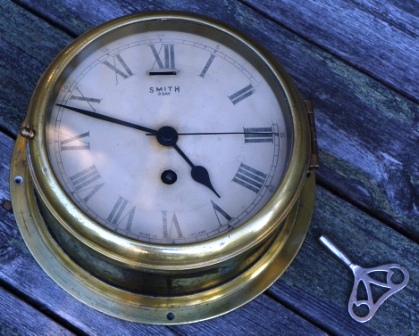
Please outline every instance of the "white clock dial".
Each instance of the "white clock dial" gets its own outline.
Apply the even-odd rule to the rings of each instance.
[[[13,154],[11,169],[11,193],[17,221],[24,240],[39,263],[54,280],[76,298],[102,312],[131,321],[155,324],[177,324],[200,321],[231,311],[259,295],[283,273],[299,250],[308,228],[314,204],[315,175],[310,169],[317,166],[314,117],[309,105],[305,106],[292,80],[276,60],[254,42],[220,22],[194,14],[174,12],[155,12],[130,15],[107,22],[80,36],[55,58],[37,84]]]
[[[88,49],[82,61],[73,61],[70,72],[64,74],[50,114],[47,128],[48,152],[55,174],[68,195],[88,216],[115,232],[144,242],[178,244],[202,241],[218,236],[246,222],[268,202],[279,185],[289,157],[292,137],[288,112],[282,109],[286,104],[279,86],[263,76],[251,57],[243,56],[219,41],[198,35],[174,30],[166,31],[131,32],[121,36],[106,38],[100,47]]]

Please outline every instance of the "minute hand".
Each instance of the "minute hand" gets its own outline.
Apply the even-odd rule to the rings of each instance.
[[[259,135],[257,134],[268,135],[278,135],[278,132],[272,132],[274,131],[268,132],[260,132],[254,131],[256,132],[248,131],[241,131],[239,132],[194,132],[178,133],[178,135],[239,135],[250,134],[254,134]]]
[[[246,134],[265,135],[277,135],[278,137],[279,133],[277,132],[255,132],[245,131],[241,131],[239,132],[188,132],[178,133],[179,136],[189,136],[208,135],[242,135]],[[150,132],[145,135],[149,136],[154,136],[155,134]]]
[[[109,122],[123,126],[146,132],[153,135],[157,135],[158,131],[153,129],[136,124],[131,123],[126,121],[115,118],[101,114],[70,106],[62,104],[55,104],[58,106],[78,113],[97,119]]]

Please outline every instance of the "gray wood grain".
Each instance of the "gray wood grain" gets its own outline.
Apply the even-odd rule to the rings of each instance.
[[[419,307],[416,299],[419,292],[418,275],[419,161],[416,154],[419,143],[418,74],[417,38],[419,29],[417,1],[378,0],[299,1],[175,1],[127,1],[67,0],[59,1],[20,0],[0,4],[0,282],[22,293],[21,300],[31,298],[33,312],[28,313],[35,321],[39,310],[65,320],[82,334],[96,335],[147,334],[318,334],[325,333],[344,335],[413,335],[418,328]],[[317,175],[320,184],[312,226],[302,249],[291,266],[266,294],[228,315],[209,321],[185,326],[165,327],[146,326],[118,320],[96,312],[70,297],[47,277],[31,256],[20,236],[13,215],[2,206],[9,198],[8,175],[13,139],[5,134],[16,134],[24,117],[31,94],[39,77],[56,54],[75,37],[94,26],[118,16],[138,11],[172,9],[208,14],[245,32],[269,50],[290,72],[304,96],[312,99],[315,105],[322,167]],[[346,306],[352,283],[352,273],[318,243],[319,232],[325,232],[344,248],[354,261],[366,267],[391,262],[399,262],[411,271],[411,281],[405,289],[385,302],[371,322],[359,325],[349,317]],[[5,293],[7,305],[26,305],[17,298]]]
[[[102,0],[99,12],[95,1],[84,1],[81,7],[77,1],[47,2],[25,0],[26,5],[54,24],[76,35],[93,26],[120,15],[142,10],[174,9],[202,13],[207,13],[242,30],[261,43],[281,62],[294,78],[304,97],[312,99],[316,112],[322,167],[317,178],[322,185],[346,197],[349,201],[419,242],[419,228],[416,224],[416,219],[419,215],[419,163],[412,154],[416,152],[419,141],[419,105],[394,91],[384,84],[389,73],[400,77],[400,67],[411,67],[409,71],[402,71],[403,76],[407,76],[415,82],[417,46],[411,39],[403,40],[403,65],[394,66],[376,62],[377,80],[349,65],[349,61],[336,56],[277,24],[237,1],[225,3],[213,0],[204,2],[192,1],[154,3],[150,0],[134,4],[130,1]],[[20,31],[19,19],[25,21],[22,36],[26,36],[26,30],[38,31],[43,28],[44,54],[41,60],[49,61],[63,45],[69,41],[69,37],[52,26],[45,30],[46,23],[19,8],[7,9],[13,5],[7,4],[5,12],[14,15],[14,21],[3,26],[13,31]],[[13,100],[8,99],[9,92],[0,98],[0,105],[5,106],[3,127],[15,132],[19,126],[19,117],[23,119],[32,88],[31,83],[19,82],[21,90],[11,92]],[[346,7],[351,5],[344,0],[335,2],[329,4],[329,9],[322,14],[330,16],[322,20],[333,26],[329,21],[349,20]],[[31,73],[40,76],[42,66],[24,68],[26,64],[19,64],[13,67],[13,72],[6,72],[6,81]],[[356,33],[339,35],[341,45],[358,45],[352,38],[360,38],[359,23],[354,15],[354,28],[347,22],[347,29],[353,29]],[[18,60],[22,58],[18,51],[31,43],[28,36],[22,39],[9,38],[15,49],[7,47],[2,52],[7,56],[8,50],[18,50],[12,57]],[[380,34],[382,29],[370,13],[359,9],[358,20],[364,20],[375,34]],[[362,65],[368,63],[369,53],[376,52],[378,47],[373,40],[365,39],[364,58],[351,61]],[[386,41],[387,48],[397,48],[402,37],[390,35]],[[298,18],[303,7],[288,3],[288,10],[298,11],[293,14]],[[276,2],[271,4],[272,11],[277,16],[285,11]],[[306,15],[312,16],[311,25],[318,10],[307,5]],[[264,1],[257,4],[259,11],[272,2]],[[333,45],[332,41],[324,37],[324,43]],[[310,32],[311,27],[301,26],[304,31]],[[27,46],[25,50],[38,50]]]
[[[66,34],[52,27],[44,21],[34,16],[25,10],[8,1],[0,1],[0,8],[0,76],[1,80],[0,99],[0,129],[16,134],[22,123],[33,91],[38,80],[50,62],[72,39]]]
[[[0,287],[0,300],[1,304],[0,325],[0,335],[10,336],[13,335],[25,335],[30,336],[41,335],[50,336],[75,335],[64,327],[58,324],[41,313],[32,307],[26,304],[4,289]]]
[[[404,6],[398,6],[391,17],[387,18],[383,17],[382,2],[376,2],[374,7],[365,0],[362,5],[351,0],[327,0],[323,1],[309,0],[262,1],[252,0],[246,0],[245,2],[257,8],[280,24],[341,59],[387,85],[396,91],[400,92],[415,101],[419,102],[419,88],[416,81],[419,76],[419,68],[413,65],[419,64],[419,45],[418,41],[419,13],[419,7],[416,1],[403,1]],[[405,20],[405,15],[411,18],[408,25]],[[387,13],[395,8],[394,4],[387,9]],[[381,9],[381,15],[377,15],[376,9]]]
[[[297,310],[310,321],[319,321],[324,329],[331,334],[348,335],[413,335],[419,326],[419,303],[417,299],[419,291],[419,250],[417,244],[374,219],[321,188],[317,189],[316,209],[309,232],[301,250],[288,270],[269,290],[281,302]],[[366,268],[392,263],[397,263],[407,268],[411,274],[408,286],[385,301],[371,320],[364,324],[356,322],[349,316],[347,307],[354,281],[352,271],[321,245],[318,239],[322,234],[326,235],[342,248],[354,263]]]
[[[419,7],[416,0],[408,0],[404,1],[392,0],[388,0],[384,2],[379,0],[353,0],[359,7],[383,20],[414,37],[419,37],[419,32],[417,28],[419,24]]]

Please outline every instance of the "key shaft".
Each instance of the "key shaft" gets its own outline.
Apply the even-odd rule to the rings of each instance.
[[[332,242],[329,238],[323,235],[319,238],[319,239],[322,244],[328,249],[343,262],[349,267],[353,270],[354,265],[353,263],[345,253],[339,248],[338,248],[336,244]]]

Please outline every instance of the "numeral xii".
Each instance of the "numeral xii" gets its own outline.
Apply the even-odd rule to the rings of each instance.
[[[174,69],[175,67],[175,62],[174,45],[172,44],[162,44],[162,45],[159,51],[157,51],[155,44],[151,44],[150,47],[154,56],[155,60],[157,64],[160,69]],[[163,58],[161,58],[161,53],[163,54]]]

